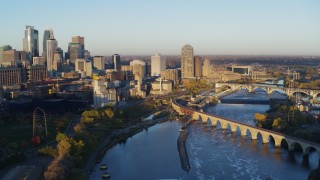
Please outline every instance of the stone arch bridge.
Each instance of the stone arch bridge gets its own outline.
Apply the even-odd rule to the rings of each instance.
[[[237,90],[243,88],[247,89],[250,92],[252,92],[259,88],[264,90],[269,94],[270,94],[275,91],[280,91],[285,93],[290,97],[291,97],[295,94],[293,93],[303,93],[314,99],[317,99],[317,97],[320,93],[320,90],[303,89],[295,88],[288,88],[281,86],[275,85],[257,84],[247,84],[229,83],[216,83],[215,86],[216,88],[227,87],[231,88],[231,90]]]
[[[252,140],[257,139],[258,135],[260,134],[262,138],[262,143],[269,143],[270,139],[274,139],[275,147],[280,147],[282,142],[287,143],[289,151],[293,152],[297,146],[300,146],[302,150],[304,159],[308,159],[310,151],[314,150],[318,152],[320,157],[320,144],[315,143],[301,139],[286,135],[285,134],[269,130],[253,126],[236,121],[229,119],[213,115],[186,107],[183,106],[177,103],[177,98],[172,100],[172,105],[173,109],[181,115],[190,115],[193,120],[202,120],[203,123],[207,123],[210,119],[212,126],[217,126],[215,125],[220,124],[222,129],[226,129],[230,128],[231,132],[235,132],[239,129],[242,136],[246,136],[250,134]],[[319,165],[320,167],[320,160]]]

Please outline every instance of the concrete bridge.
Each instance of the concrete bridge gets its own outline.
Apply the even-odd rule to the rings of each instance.
[[[281,86],[275,85],[257,84],[247,84],[229,83],[216,83],[215,87],[218,88],[224,87],[228,87],[232,89],[233,90],[237,90],[243,88],[247,89],[250,92],[252,92],[259,88],[264,90],[269,94],[270,94],[275,91],[278,91],[286,93],[289,97],[294,97],[292,96],[296,93],[303,93],[311,97],[315,100],[317,99],[318,94],[320,94],[320,90],[303,89],[295,88],[288,88]]]
[[[212,126],[216,126],[216,125],[220,124],[222,129],[229,129],[233,132],[240,131],[242,136],[250,135],[252,140],[257,139],[259,133],[262,138],[262,143],[268,143],[272,138],[276,147],[280,147],[282,143],[287,143],[288,147],[288,150],[292,152],[299,146],[301,147],[303,153],[303,157],[306,161],[308,159],[310,151],[314,150],[318,152],[320,157],[320,144],[315,143],[301,139],[290,136],[285,135],[285,134],[269,130],[253,126],[239,122],[229,119],[213,115],[186,107],[182,106],[178,103],[176,98],[172,100],[172,106],[175,110],[177,112],[181,115],[190,115],[193,120],[201,120],[203,124],[210,122]],[[320,167],[320,161],[319,164]]]

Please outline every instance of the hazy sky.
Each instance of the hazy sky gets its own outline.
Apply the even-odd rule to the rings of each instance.
[[[226,55],[230,54],[251,55],[320,55],[320,0],[89,0],[57,0],[53,1],[33,0],[7,0],[0,3],[1,24],[0,29],[0,45],[10,44],[17,50],[22,50],[22,39],[24,35],[25,25],[31,25],[39,30],[40,42],[40,52],[42,52],[42,41],[44,29],[48,27],[52,28],[59,45],[65,52],[72,36],[79,35],[85,37],[85,45],[92,55],[109,55],[116,53],[123,55],[150,55],[157,52],[167,55],[179,55],[183,44],[191,44],[194,48],[195,54],[206,55],[210,54]]]

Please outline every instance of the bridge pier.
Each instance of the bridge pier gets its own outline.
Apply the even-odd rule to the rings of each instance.
[[[257,138],[257,132],[253,131],[249,132],[251,133],[251,138],[252,140],[256,140]]]
[[[217,120],[211,119],[211,125],[215,127],[217,124]]]
[[[236,132],[237,128],[237,126],[235,125],[230,125],[231,127],[231,132]]]
[[[269,135],[267,134],[262,134],[262,142],[263,144],[268,143],[269,143]]]
[[[281,147],[281,144],[282,138],[274,138],[275,146],[277,148]]]
[[[223,129],[227,129],[227,127],[228,123],[224,122],[221,122],[221,128]]]
[[[247,134],[247,129],[245,128],[240,128],[241,132],[241,136],[246,136]]]

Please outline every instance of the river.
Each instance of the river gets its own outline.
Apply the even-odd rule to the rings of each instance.
[[[111,175],[112,179],[264,179],[268,178],[275,179],[306,179],[310,171],[318,166],[318,155],[312,152],[309,158],[309,162],[304,162],[301,153],[297,152],[292,156],[289,155],[287,150],[283,148],[279,148],[275,149],[272,143],[262,145],[260,137],[258,140],[252,140],[248,137],[242,137],[238,133],[232,133],[228,130],[223,130],[218,127],[213,127],[197,122],[188,127],[190,133],[187,140],[186,145],[187,150],[191,167],[189,172],[184,171],[181,167],[179,155],[177,148],[177,140],[182,122],[174,121],[156,125],[144,131],[139,133],[123,142],[116,145],[107,151],[101,163],[106,163],[109,167],[108,171]],[[244,122],[252,125],[254,113],[258,112],[263,113],[269,108],[269,105],[257,104],[218,104],[215,106],[209,107],[206,111],[210,113]],[[264,92],[248,93],[240,91],[230,96],[235,97],[240,94],[248,98],[264,98],[267,96]],[[93,179],[100,179],[103,172],[99,168],[99,163],[94,168],[90,178]]]

